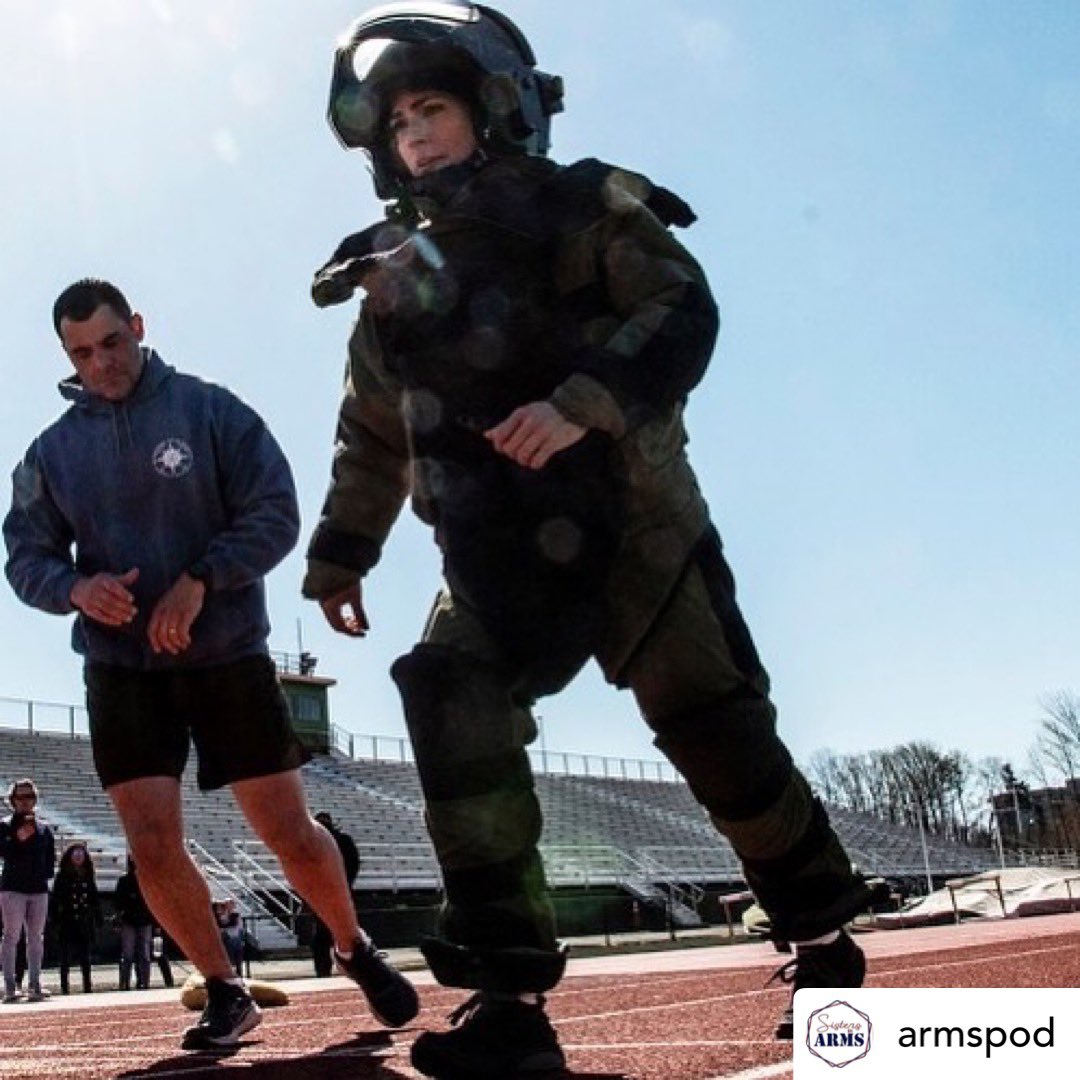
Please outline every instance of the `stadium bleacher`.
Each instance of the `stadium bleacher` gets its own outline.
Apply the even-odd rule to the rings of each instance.
[[[553,884],[576,884],[590,875],[619,879],[618,861],[665,882],[694,881],[699,884],[740,886],[741,876],[737,859],[727,842],[717,835],[684,783],[607,777],[538,774],[535,782],[545,817],[544,850]],[[355,760],[336,754],[320,755],[303,769],[312,810],[327,810],[356,841],[362,856],[360,889],[439,888],[439,875],[423,822],[421,791],[414,766],[407,762]],[[89,741],[81,735],[0,729],[0,782],[31,775],[42,790],[41,813],[57,828],[61,842],[76,838],[89,842],[103,888],[110,889],[122,868],[126,850],[120,825],[94,774]],[[918,877],[926,868],[918,831],[881,822],[873,816],[833,809],[833,821],[853,859],[865,873],[888,877]],[[216,859],[231,864],[238,846],[251,850],[258,842],[226,792],[198,793],[190,766],[184,780],[185,827],[189,836]],[[952,876],[980,872],[994,865],[993,853],[927,837],[927,855],[933,875]]]

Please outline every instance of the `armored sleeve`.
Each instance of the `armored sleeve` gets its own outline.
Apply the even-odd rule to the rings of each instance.
[[[595,297],[583,323],[584,345],[574,364],[574,373],[553,393],[552,403],[573,422],[607,431],[616,438],[684,399],[704,376],[719,328],[718,311],[701,267],[639,198],[613,181],[604,186],[605,215],[565,241],[562,277],[577,294]]]
[[[377,563],[384,543],[410,491],[410,450],[402,413],[401,387],[384,366],[373,326],[363,311],[350,339],[348,367],[338,421],[329,488],[318,523],[308,548],[303,593],[308,598],[326,597],[354,583]]]

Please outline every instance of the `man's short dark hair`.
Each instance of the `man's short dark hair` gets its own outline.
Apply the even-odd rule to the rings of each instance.
[[[53,322],[56,333],[60,336],[61,321],[65,318],[78,322],[87,321],[101,305],[108,306],[118,316],[126,321],[132,319],[133,311],[126,298],[118,288],[105,280],[93,278],[84,278],[67,287],[58,297],[53,306]]]
[[[24,778],[13,781],[9,786],[7,794],[8,801],[13,807],[16,790],[29,788],[29,793],[33,795],[36,799],[39,795],[37,787],[35,783],[31,778]]]

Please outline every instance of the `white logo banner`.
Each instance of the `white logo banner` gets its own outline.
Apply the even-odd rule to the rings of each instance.
[[[853,1080],[907,1076],[920,1080],[954,1080],[961,1076],[976,1076],[980,1079],[1076,1075],[1080,1061],[1080,989],[895,988],[800,989],[795,996],[793,1048],[795,1080]]]

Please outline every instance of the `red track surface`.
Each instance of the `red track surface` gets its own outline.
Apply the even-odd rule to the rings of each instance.
[[[106,994],[0,1008],[0,1076],[5,1080],[143,1080],[234,1076],[238,1080],[418,1080],[408,1061],[408,1047],[419,1030],[444,1027],[446,1015],[463,997],[436,985],[419,975],[424,1009],[414,1029],[387,1034],[370,1018],[356,992],[341,980],[285,984],[294,998],[291,1006],[266,1010],[263,1024],[248,1036],[238,1054],[222,1060],[179,1052],[177,1034],[194,1017],[176,1003],[175,994],[132,1006],[131,995]],[[777,1013],[786,1004],[787,988],[763,986],[780,959],[767,945],[749,945],[572,961],[571,974],[549,998],[549,1007],[567,1053],[570,1077],[591,1080],[762,1080],[791,1076],[790,1045],[774,1043],[771,1034]],[[1067,987],[1080,985],[1080,914],[859,935],[870,961],[868,985],[902,987]]]

